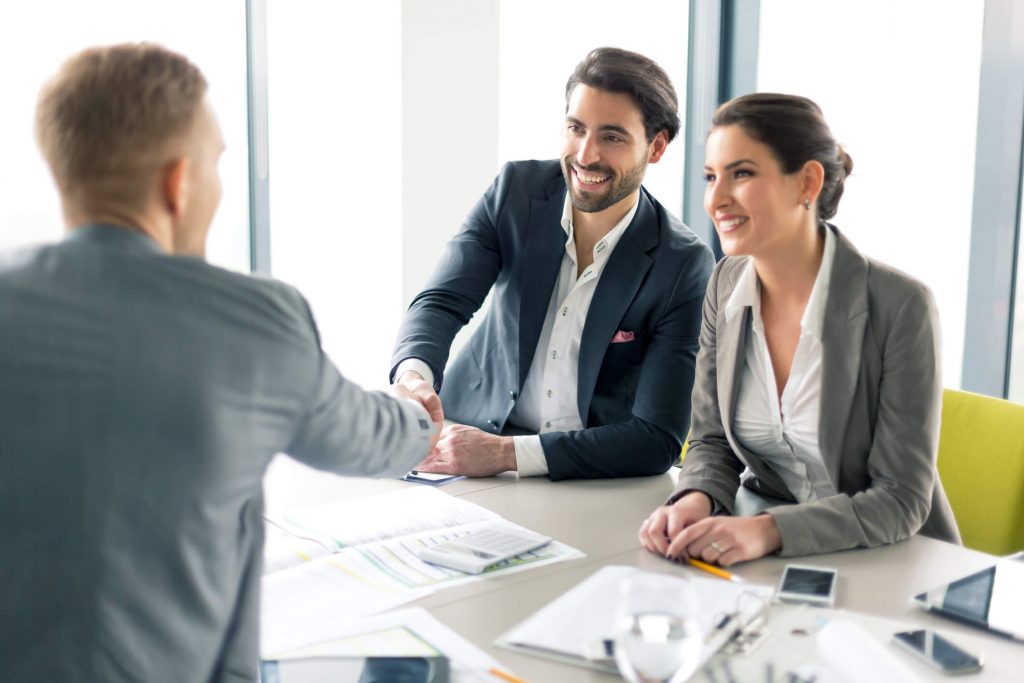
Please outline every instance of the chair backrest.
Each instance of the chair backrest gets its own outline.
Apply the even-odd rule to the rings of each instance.
[[[1024,405],[962,391],[946,390],[944,394],[938,458],[939,475],[950,501],[965,546],[997,555],[1004,555],[1024,549]]]

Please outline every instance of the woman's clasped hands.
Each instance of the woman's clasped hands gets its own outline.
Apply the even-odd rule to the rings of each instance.
[[[713,508],[711,498],[701,491],[691,491],[670,505],[657,508],[641,525],[639,537],[644,548],[672,560],[684,560],[691,557],[723,566],[759,558],[781,548],[781,535],[772,514],[762,514],[751,517],[711,516]]]

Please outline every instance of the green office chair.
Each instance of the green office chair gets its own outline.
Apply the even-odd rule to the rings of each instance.
[[[1024,549],[1024,405],[962,391],[946,390],[944,394],[938,458],[939,475],[950,501],[965,546],[996,555],[1006,555]]]

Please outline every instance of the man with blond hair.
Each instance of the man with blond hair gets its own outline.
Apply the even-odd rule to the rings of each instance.
[[[36,125],[39,144],[57,183],[68,233],[60,243],[0,255],[0,534],[5,546],[0,561],[0,679],[22,681],[232,681],[258,678],[258,622],[263,530],[262,476],[273,454],[283,451],[314,467],[355,475],[397,475],[424,457],[435,441],[441,406],[430,388],[411,385],[391,396],[362,390],[344,379],[323,353],[309,307],[298,292],[283,284],[224,271],[203,261],[207,231],[221,197],[217,163],[224,145],[202,74],[184,56],[144,43],[86,50],[67,61],[39,97]]]

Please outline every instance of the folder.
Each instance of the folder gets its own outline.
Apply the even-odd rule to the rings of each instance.
[[[498,638],[494,643],[502,648],[610,673],[617,671],[609,645],[615,638],[615,618],[620,585],[628,576],[643,571],[634,567],[608,566],[600,569],[581,583]],[[771,587],[732,583],[700,576],[687,576],[699,597],[699,613],[695,615],[705,637],[699,660],[700,667],[728,642],[747,628],[759,622],[768,608],[773,591]]]

